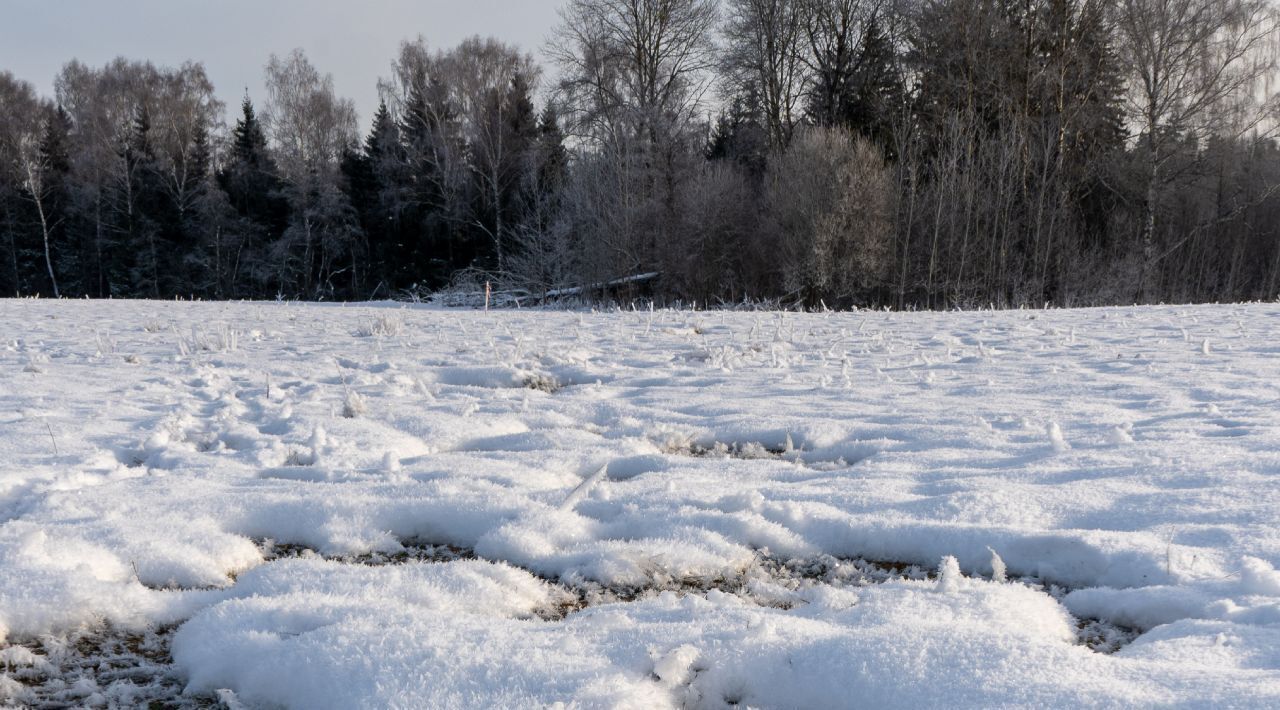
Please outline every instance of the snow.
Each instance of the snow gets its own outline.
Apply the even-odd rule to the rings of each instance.
[[[0,300],[0,703],[126,704],[184,687],[186,700],[242,707],[580,706],[591,707],[1124,705],[1261,706],[1280,704],[1280,400],[1280,305],[953,313],[819,313],[466,311],[369,306]],[[140,665],[178,680],[144,684],[69,657],[84,636],[151,643]]]

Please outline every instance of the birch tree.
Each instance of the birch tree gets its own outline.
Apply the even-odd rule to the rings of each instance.
[[[347,271],[354,289],[359,277],[353,253],[357,230],[355,217],[338,184],[339,164],[345,150],[355,144],[356,120],[353,102],[336,96],[331,75],[321,74],[299,49],[284,58],[272,56],[266,67],[267,98],[263,120],[273,144],[291,207],[291,224],[275,249],[280,285],[314,297],[329,296],[337,288],[333,279]]]
[[[23,196],[32,204],[38,217],[44,262],[53,296],[57,298],[60,294],[52,256],[51,241],[57,218],[51,210],[52,193],[56,186],[52,178],[55,167],[52,163],[53,157],[44,149],[45,137],[53,127],[52,122],[58,120],[52,107],[38,98],[32,86],[26,82],[18,82],[7,72],[0,75],[0,125],[5,128],[0,137],[0,155],[8,156],[11,163],[8,167],[15,174]],[[17,269],[16,244],[11,243],[15,265],[15,281]]]
[[[1145,201],[1141,227],[1142,269],[1138,296],[1148,295],[1150,275],[1157,262],[1158,222],[1166,187],[1178,176],[1168,170],[1175,143],[1186,139],[1199,140],[1229,132],[1234,138],[1259,126],[1265,116],[1258,98],[1274,77],[1280,32],[1275,7],[1267,0],[1118,0],[1117,23],[1121,40],[1119,50],[1129,74],[1128,106],[1130,117],[1140,132],[1140,146],[1145,174]]]

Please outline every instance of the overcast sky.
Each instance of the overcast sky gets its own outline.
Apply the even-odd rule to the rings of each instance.
[[[320,71],[333,74],[338,93],[355,101],[364,128],[377,104],[376,80],[387,75],[400,41],[422,34],[433,48],[448,47],[473,34],[492,35],[536,54],[557,20],[558,0],[0,0],[0,68],[35,84],[41,92],[52,97],[53,79],[63,64],[74,57],[96,67],[117,56],[150,60],[159,65],[176,66],[189,59],[202,61],[221,98],[235,109],[246,87],[257,104],[262,101],[262,68],[271,52],[282,55],[300,46]]]

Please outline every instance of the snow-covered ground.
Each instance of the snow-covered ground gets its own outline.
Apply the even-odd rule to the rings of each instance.
[[[295,708],[537,706],[615,707],[1280,706],[1280,325],[1280,305],[924,314],[450,312],[319,305],[0,301],[0,704],[135,704],[184,692],[183,704]]]

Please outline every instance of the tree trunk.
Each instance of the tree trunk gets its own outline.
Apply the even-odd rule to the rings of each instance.
[[[47,270],[54,297],[60,297],[57,281],[51,259],[50,238],[50,229],[47,216],[44,207],[43,180],[37,180],[32,168],[29,163],[26,168],[27,176],[27,187],[31,193],[32,199],[37,209],[42,231],[43,249]]]

